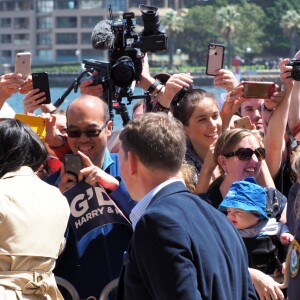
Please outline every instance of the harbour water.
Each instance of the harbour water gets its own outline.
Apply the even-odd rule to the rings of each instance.
[[[24,95],[19,94],[14,94],[11,98],[7,100],[8,104],[14,109],[16,113],[24,113],[23,106],[23,101]],[[221,93],[223,93],[226,91],[224,89],[213,87],[215,86],[202,86],[201,88],[210,92],[214,93],[217,99],[220,106],[222,105]],[[53,87],[50,89],[51,95],[51,100],[54,104],[64,93],[66,89],[61,87]],[[66,97],[64,101],[60,106],[60,108],[66,109],[69,104],[79,95],[79,89],[77,93],[72,90],[70,94]],[[114,128],[116,129],[121,128],[123,123],[122,119],[120,115],[115,114],[113,119],[114,121]],[[130,105],[126,105],[130,117],[132,113],[132,108],[137,101],[138,100],[133,100]],[[134,95],[143,95],[143,91],[139,88],[135,88]],[[123,103],[127,104],[127,99],[126,98],[122,99]],[[36,114],[40,113],[39,109]]]

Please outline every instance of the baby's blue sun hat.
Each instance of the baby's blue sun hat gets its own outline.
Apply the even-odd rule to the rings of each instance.
[[[266,192],[261,186],[257,184],[254,178],[248,177],[241,181],[237,181],[232,184],[226,196],[225,196],[218,209],[222,211],[226,211],[228,207],[229,208],[238,208],[255,214],[258,213],[264,219],[269,219],[266,213]]]

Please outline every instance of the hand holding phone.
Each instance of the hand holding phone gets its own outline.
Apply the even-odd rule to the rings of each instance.
[[[215,76],[217,71],[223,68],[224,54],[225,50],[225,46],[223,45],[211,43],[211,44],[208,45],[207,64],[206,65],[206,74],[208,75]]]
[[[31,53],[29,52],[25,52],[23,53],[18,53],[16,54],[15,63],[15,73],[20,73],[22,74],[22,78],[25,79],[30,75],[31,69]]]
[[[39,104],[50,104],[51,102],[50,89],[48,75],[46,72],[40,72],[38,73],[32,73],[32,84],[34,89],[38,88],[40,91],[41,92],[45,92],[45,94],[46,100]]]
[[[243,84],[244,88],[244,92],[243,97],[246,98],[253,98],[268,99],[272,96],[276,89],[275,83],[273,82],[263,82],[249,81],[245,81]]]
[[[249,117],[247,116],[242,118],[241,118],[234,121],[234,124],[235,128],[239,128],[251,130],[255,128],[252,123]]]
[[[84,168],[83,162],[81,156],[77,154],[67,154],[65,155],[64,156],[63,162],[64,164],[65,172],[68,173],[75,175],[77,178],[78,179],[80,172],[80,170]]]

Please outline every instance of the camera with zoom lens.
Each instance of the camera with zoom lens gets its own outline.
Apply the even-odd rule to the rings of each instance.
[[[139,81],[142,71],[142,61],[144,53],[149,52],[161,51],[167,49],[167,37],[163,28],[160,24],[158,11],[157,7],[142,5],[142,3],[139,7],[142,14],[142,19],[144,24],[144,28],[140,37],[134,30],[136,24],[135,17],[133,12],[127,12],[123,13],[123,18],[115,19],[111,21],[111,31],[113,35],[113,44],[108,51],[108,62],[104,62],[91,59],[84,60],[85,68],[92,68],[98,72],[98,77],[88,77],[94,80],[93,85],[102,83],[104,90],[110,89],[116,100],[120,102],[122,97],[126,97],[130,100],[132,96],[136,81]]]
[[[293,68],[291,72],[291,76],[294,80],[299,81],[300,81],[300,58],[297,59],[293,60],[290,60],[287,65],[288,66],[292,66]]]

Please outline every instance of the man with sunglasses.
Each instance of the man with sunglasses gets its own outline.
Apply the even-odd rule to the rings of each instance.
[[[130,197],[120,175],[118,155],[114,153],[109,153],[107,146],[107,139],[112,131],[112,125],[107,104],[99,98],[91,95],[81,95],[70,104],[67,110],[67,146],[72,153],[80,155],[85,166],[80,172],[78,180],[83,180],[94,187],[97,183],[105,188],[111,198],[127,217],[135,203]],[[104,286],[112,280],[118,277],[122,264],[123,253],[127,248],[131,235],[131,228],[125,225],[113,223],[96,228],[89,232],[78,241],[71,226],[68,230],[66,247],[60,258],[54,271],[56,276],[60,276],[74,285],[81,299],[91,297],[98,299]],[[46,181],[58,186],[62,193],[77,183],[77,177],[73,174],[67,173],[63,169],[49,176]],[[65,294],[65,299],[69,299]]]

